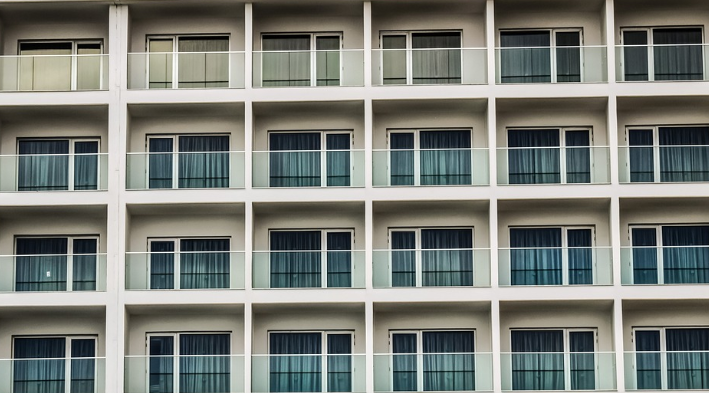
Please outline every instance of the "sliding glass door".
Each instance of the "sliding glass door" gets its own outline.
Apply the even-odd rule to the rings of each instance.
[[[690,182],[709,181],[709,126],[661,126],[659,127],[645,127],[628,129],[630,182]]]
[[[695,225],[685,226],[637,226],[631,227],[631,234],[634,284],[686,284],[709,283],[709,226]]]
[[[19,49],[19,84],[17,88],[21,90],[49,91],[98,90],[102,88],[103,71],[102,62],[108,60],[100,58],[103,51],[102,41],[39,41],[37,42],[19,42]]]
[[[635,357],[636,379],[637,389],[661,390],[669,389],[678,390],[690,390],[709,389],[709,328],[644,328],[633,330],[636,353]]]
[[[230,287],[230,239],[156,239],[149,241],[150,249],[150,289],[222,289]]]
[[[15,278],[15,291],[95,291],[97,279],[97,260],[98,242],[96,238],[16,238]]]
[[[229,135],[179,135],[177,136],[149,136],[148,141],[149,158],[148,167],[149,176],[148,185],[150,189],[173,188],[229,188],[230,167],[229,160]]]
[[[316,34],[270,34],[262,36],[262,85],[266,87],[289,86],[340,86],[341,38],[340,34],[332,34],[318,33]]]
[[[148,76],[149,88],[206,88],[229,87],[229,38],[225,36],[161,36],[161,37],[148,37],[147,48],[149,53]]]
[[[581,82],[581,31],[534,30],[525,31],[500,31],[500,83],[538,83],[561,82]]]
[[[63,139],[40,139],[36,140],[18,140],[18,148],[17,187],[18,191],[48,191],[71,190],[98,190],[98,166],[99,140]]]
[[[462,43],[461,32],[389,32],[381,34],[381,46],[383,50],[382,63],[382,76],[384,84],[461,84],[462,63],[461,52]]]
[[[623,29],[622,33],[623,45],[623,73],[625,81],[644,81],[703,80],[704,76],[703,48],[702,44],[703,38],[702,28],[696,27],[688,27],[662,28]]]
[[[350,132],[339,132],[333,131],[319,132],[269,132],[269,187],[291,187],[350,186],[352,173],[351,154],[352,136]]]

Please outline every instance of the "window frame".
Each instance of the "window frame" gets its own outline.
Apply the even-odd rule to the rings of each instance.
[[[383,52],[388,51],[405,50],[406,72],[406,82],[403,84],[391,84],[394,85],[415,85],[413,82],[413,34],[441,33],[459,33],[461,44],[460,48],[461,52],[461,62],[460,66],[461,74],[460,76],[461,82],[453,85],[460,84],[466,79],[464,63],[462,52],[464,48],[464,35],[462,29],[425,29],[421,30],[379,30],[379,50],[382,54],[379,58],[379,71],[383,85],[387,85],[384,82],[384,59]],[[406,49],[389,49],[383,48],[383,40],[384,36],[405,36],[406,44]],[[438,48],[441,49],[457,49],[455,48]],[[425,86],[430,84],[420,84]],[[432,50],[437,48],[428,48]],[[435,86],[442,84],[433,84]]]
[[[67,155],[68,159],[67,172],[67,190],[57,190],[60,191],[97,191],[101,190],[101,184],[103,179],[101,177],[101,159],[102,155],[101,142],[101,137],[84,136],[86,137],[68,137],[64,138],[46,137],[20,137],[16,138],[16,154],[18,158],[22,156],[34,156],[26,154],[20,154],[20,142],[32,142],[67,141],[69,145],[69,149]],[[75,190],[75,159],[77,155],[82,156],[87,156],[94,155],[94,153],[82,154],[75,153],[75,146],[77,142],[97,142],[97,153],[95,153],[97,160],[97,176],[96,180],[97,190]],[[19,191],[19,172],[15,180],[15,189]],[[40,156],[54,155],[52,154],[36,154]],[[57,156],[63,156],[62,153]],[[17,167],[16,171],[20,170]]]
[[[42,40],[30,39],[17,41],[17,55],[21,57],[24,56],[35,56],[33,55],[22,55],[22,44],[39,44],[62,43],[70,43],[72,47],[70,55],[66,55],[71,57],[70,76],[70,91],[74,91],[78,90],[78,47],[82,44],[98,44],[101,52],[99,56],[100,64],[100,71],[99,86],[98,90],[104,90],[104,62],[108,60],[103,57],[105,47],[103,38],[98,38],[94,39],[54,39]],[[18,66],[17,75],[18,84],[21,79],[22,69]],[[34,89],[28,90],[33,92]],[[35,74],[33,69],[32,74]]]
[[[277,32],[273,33],[263,32],[260,36],[261,54],[267,53],[286,52],[304,52],[302,51],[267,51],[263,50],[264,36],[282,36],[284,37],[302,35],[306,35],[310,36],[309,49],[309,57],[310,65],[309,69],[310,83],[306,86],[300,87],[327,87],[327,85],[319,86],[317,76],[317,52],[332,52],[335,50],[317,50],[317,37],[337,37],[339,40],[339,47],[337,50],[339,54],[339,84],[336,86],[342,86],[343,80],[344,63],[343,52],[344,48],[343,31],[330,32],[324,31],[322,32]],[[261,66],[261,85],[263,85],[263,63]],[[297,86],[281,86],[284,87],[299,87]]]

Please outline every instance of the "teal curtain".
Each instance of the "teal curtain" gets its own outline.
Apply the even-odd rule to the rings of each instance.
[[[500,35],[500,69],[501,75],[499,80],[503,83],[530,83],[551,82],[551,56],[550,49],[551,39],[549,31],[502,31]]]
[[[471,185],[471,132],[467,130],[439,130],[437,131],[420,131],[420,163],[421,185]]]
[[[391,272],[392,276],[391,278],[393,287],[416,287],[416,233],[413,231],[391,231]]]
[[[97,288],[97,259],[98,245],[96,239],[73,239],[73,291],[95,291]]]
[[[13,364],[13,393],[62,393],[66,391],[66,375],[65,371],[66,363],[66,338],[15,338],[13,344],[14,359]]]
[[[588,331],[571,331],[569,334],[569,353],[571,390],[595,390],[596,384],[595,367],[596,369],[595,353],[595,336],[594,332]]]
[[[657,329],[650,331],[635,331],[634,334],[636,353],[636,363],[637,389],[644,389],[659,390],[661,387],[662,374],[660,344],[660,333]]]
[[[475,391],[475,368],[474,333],[470,331],[452,331],[448,332],[422,332],[423,358],[423,391]]]
[[[688,127],[659,127],[660,161],[660,181],[665,182],[680,182],[709,181],[709,127]]]
[[[526,130],[508,130],[508,162],[509,184],[517,184],[561,183],[560,163],[560,138],[558,129],[531,129]]]
[[[67,238],[17,238],[16,244],[15,291],[67,291],[67,262],[68,242]]]
[[[95,379],[96,371],[96,350],[95,346],[96,340],[92,339],[71,339],[71,382],[70,393],[92,393],[96,391],[96,383]]]
[[[411,33],[412,47],[412,80],[414,84],[461,84],[461,45],[462,41],[460,32],[428,32],[426,33]]]
[[[633,274],[633,284],[658,284],[658,261],[657,234],[655,228],[631,228],[632,242]]]
[[[321,185],[321,133],[317,132],[289,133],[282,133],[274,132],[269,134],[269,143],[270,187],[312,187]]]
[[[568,247],[567,251],[569,282],[570,285],[588,285],[593,284],[593,260],[592,237],[592,229],[569,229],[567,232],[567,243]]]
[[[653,46],[655,80],[703,80],[703,49],[702,45],[703,33],[701,28],[657,28],[652,30],[654,48]]]
[[[179,364],[180,369],[179,382],[179,393],[219,393],[230,392],[231,360],[229,356],[231,351],[230,346],[230,336],[226,334],[179,334],[180,353]]]
[[[667,383],[668,389],[690,390],[709,389],[709,329],[703,328],[694,328],[692,329],[666,329],[667,367]]]
[[[567,183],[591,183],[590,136],[588,130],[574,130],[565,132],[566,170],[566,179]]]
[[[327,392],[352,392],[352,334],[327,334],[327,365],[328,369],[327,382]]]
[[[415,168],[414,157],[414,133],[398,133],[390,133],[389,137],[390,141],[390,161],[389,165],[390,171],[390,182],[392,186],[403,185],[414,185]]]
[[[648,53],[648,39],[646,31],[623,31],[623,43],[624,81],[645,81],[649,80]]]
[[[391,335],[392,355],[392,369],[393,391],[418,391],[418,381],[417,374],[418,367],[417,362],[417,335],[410,333],[399,333]]]
[[[20,140],[18,143],[19,160],[18,165],[18,191],[43,191],[68,190],[69,146],[69,140]]]
[[[473,286],[473,270],[472,229],[421,229],[422,259],[422,286]]]
[[[98,190],[98,171],[99,161],[98,150],[99,146],[97,141],[78,141],[74,143],[74,190]]]
[[[271,231],[270,236],[270,288],[293,288],[318,287],[322,286],[321,249],[321,231]]]
[[[311,34],[303,34],[301,35],[263,35],[262,38],[262,77],[262,83],[264,87],[282,86],[311,86],[311,76],[310,72],[311,62],[310,46],[311,40]]]
[[[230,287],[230,243],[229,239],[181,239],[180,244],[180,289],[202,289],[209,288],[214,289]]]
[[[148,142],[149,156],[148,168],[149,174],[149,189],[173,188],[173,138],[149,138]]]
[[[327,186],[351,186],[350,179],[351,166],[350,157],[351,137],[349,133],[346,134],[326,134],[326,158]]]
[[[565,390],[564,373],[564,357],[563,330],[518,331],[511,331],[512,367],[512,390]]]
[[[662,226],[663,251],[663,271],[665,284],[688,284],[709,283],[709,226]]]
[[[653,129],[634,129],[628,131],[629,154],[630,174],[630,182],[653,182],[655,178],[653,142]]]
[[[561,228],[510,228],[510,256],[511,278],[512,285],[562,285],[562,269]]]
[[[556,56],[556,66],[557,82],[581,82],[581,44],[579,32],[555,32],[556,42],[556,46],[555,50]]]
[[[174,289],[175,249],[175,245],[173,241],[152,241],[150,244],[150,289]]]
[[[322,392],[322,333],[270,333],[269,353],[276,356],[270,356],[269,391],[274,393],[283,392],[291,393],[302,392]],[[332,378],[338,378],[334,374]]]
[[[178,188],[229,188],[229,136],[179,136],[179,145]]]
[[[331,288],[334,287],[352,287],[352,259],[351,244],[352,246],[351,232],[327,232],[327,286]]]
[[[148,343],[150,356],[149,361],[149,393],[173,393],[174,391],[174,336],[151,336]]]

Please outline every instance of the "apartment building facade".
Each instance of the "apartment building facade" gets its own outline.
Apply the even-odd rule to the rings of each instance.
[[[0,7],[0,393],[209,393],[457,391],[564,391],[709,390],[709,213],[709,106],[707,34],[709,4],[699,0],[557,0],[189,1],[5,1]]]

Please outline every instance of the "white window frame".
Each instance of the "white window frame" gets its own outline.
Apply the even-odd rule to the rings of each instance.
[[[100,137],[88,137],[66,138],[42,137],[33,137],[31,138],[17,138],[16,148],[18,148],[16,152],[18,159],[22,156],[31,156],[33,155],[20,154],[19,148],[20,142],[30,142],[35,141],[39,142],[44,141],[68,141],[69,147],[68,154],[68,163],[67,172],[68,176],[67,191],[75,191],[74,182],[75,157],[77,156],[75,152],[75,144],[78,142],[97,142],[97,153],[95,153],[97,157],[97,190],[85,190],[88,191],[97,191],[101,189],[101,183],[103,179],[101,177],[101,148]],[[16,176],[15,185],[15,190],[19,189],[19,176]],[[94,155],[90,153],[86,155]]]
[[[70,39],[60,39],[58,40],[19,40],[17,48],[18,55],[22,56],[21,53],[21,48],[23,44],[38,44],[61,43],[71,43],[72,47],[71,52],[71,60],[71,73],[70,90],[74,91],[78,89],[78,63],[77,59],[78,55],[78,46],[82,44],[99,44],[101,53],[99,56],[100,61],[99,84],[99,90],[105,89],[104,82],[104,64],[105,60],[103,55],[104,53],[104,46],[103,39],[78,39],[74,40]],[[18,67],[17,74],[18,82],[20,81],[21,67]]]
[[[465,79],[465,74],[466,70],[463,64],[464,60],[463,51],[463,39],[464,37],[463,30],[457,29],[443,29],[441,30],[383,30],[379,32],[379,45],[380,53],[390,50],[393,51],[400,50],[404,50],[406,55],[406,81],[404,85],[413,85],[413,50],[412,44],[413,40],[412,35],[416,34],[437,33],[459,33],[461,41],[461,48],[438,48],[441,49],[461,49],[461,84]],[[385,49],[383,46],[383,38],[386,36],[405,36],[406,42],[406,49]],[[379,71],[382,82],[384,85],[384,77],[383,73],[384,67],[384,56],[381,54],[379,61]],[[437,48],[429,48],[434,51]]]
[[[168,238],[152,237],[148,238],[148,242],[147,246],[149,258],[147,265],[147,284],[150,288],[151,268],[150,257],[153,254],[151,246],[153,242],[173,242],[174,248],[174,252],[159,253],[162,254],[174,254],[173,261],[174,264],[173,269],[173,289],[165,289],[168,290],[183,290],[180,286],[181,269],[180,271],[181,263],[181,250],[180,248],[181,240],[210,240],[214,239],[219,240],[229,240],[229,247],[230,251],[223,251],[231,255],[231,237],[225,236],[216,236],[214,237],[166,237]],[[160,290],[158,289],[148,288],[151,290]],[[211,289],[216,290],[216,287]]]
[[[261,48],[263,48],[263,40],[264,36],[281,36],[285,37],[294,36],[309,35],[310,37],[309,51],[310,63],[310,87],[317,86],[317,53],[321,51],[316,49],[317,37],[339,37],[339,49],[336,50],[339,52],[339,77],[340,85],[342,87],[344,70],[343,47],[343,32],[313,32],[291,33],[280,32],[276,33],[261,33]],[[267,51],[267,53],[276,52],[280,52],[278,51]],[[326,50],[323,52],[330,52],[334,50]],[[261,78],[263,79],[263,72],[261,72]],[[264,85],[262,80],[260,85]],[[303,51],[294,51],[298,53]],[[323,88],[327,86],[319,86]]]

